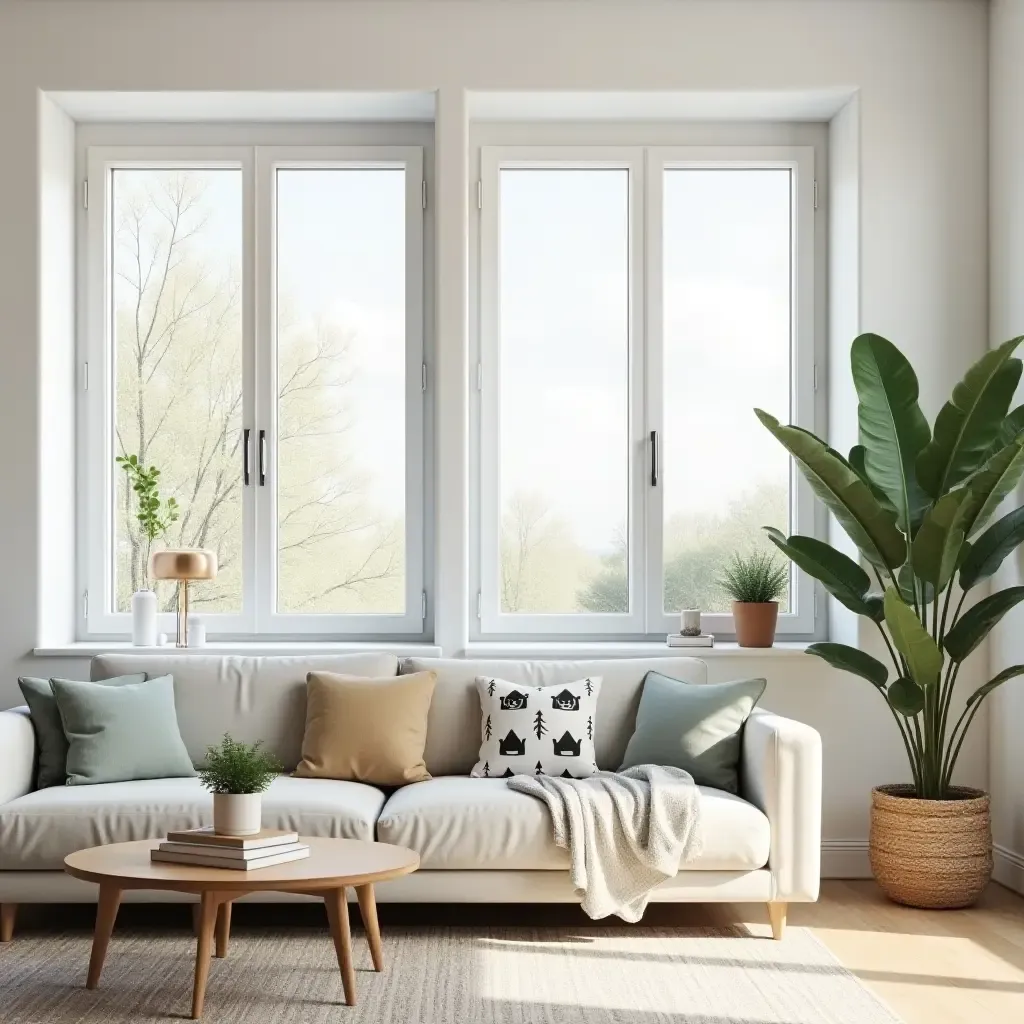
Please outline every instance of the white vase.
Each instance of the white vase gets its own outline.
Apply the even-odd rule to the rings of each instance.
[[[213,794],[213,824],[215,833],[232,836],[244,836],[256,834],[261,830],[261,794]]]
[[[196,648],[205,647],[206,643],[206,629],[205,620],[199,615],[195,613],[189,613],[187,617],[187,636],[188,640],[187,644],[189,648]]]
[[[157,599],[154,592],[147,589],[136,591],[131,600],[132,622],[132,645],[142,647],[152,647],[157,645]]]

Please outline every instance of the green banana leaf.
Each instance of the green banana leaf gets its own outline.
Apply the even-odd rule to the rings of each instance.
[[[970,551],[962,563],[959,576],[960,589],[969,590],[979,582],[994,575],[1005,558],[1009,554],[1024,540],[1024,506],[1012,511],[988,527],[975,541]]]
[[[969,492],[965,489],[959,489],[942,496],[926,513],[911,546],[911,563],[916,576],[932,584],[939,593],[945,588],[956,570],[966,536],[965,524],[972,507]]]
[[[886,589],[884,597],[884,609],[885,621],[894,645],[906,661],[913,681],[923,689],[937,684],[943,660],[942,653],[913,610],[902,598],[893,587]]]
[[[988,352],[969,369],[961,382],[954,388],[951,400],[944,405],[936,419],[933,437],[918,456],[916,468],[917,479],[924,490],[933,498],[939,497],[976,470],[995,439],[1008,410],[1021,374],[1021,362],[1010,357],[1022,339],[1017,337]]]
[[[934,585],[927,581],[917,579],[911,564],[907,563],[897,571],[897,583],[900,594],[907,603],[913,605],[915,601],[914,585],[916,582],[917,588],[916,599],[921,601],[923,587],[923,602],[928,603],[934,600],[935,590]]]
[[[840,643],[823,642],[811,644],[805,652],[819,657],[835,668],[855,674],[867,680],[884,693],[889,672],[884,665],[872,656],[858,649]]]
[[[1024,473],[1024,433],[989,458],[966,482],[966,488],[971,492],[972,498],[965,529],[969,535],[982,527],[996,510],[1006,496],[1016,487]]]
[[[948,654],[957,662],[961,662],[983,641],[990,631],[1010,609],[1024,599],[1024,586],[1016,586],[993,594],[983,599],[964,613],[946,635],[943,644]]]
[[[795,564],[823,584],[828,592],[850,610],[878,621],[882,619],[881,602],[876,598],[868,598],[867,593],[870,586],[870,580],[867,574],[855,561],[826,543],[810,537],[799,535],[787,537],[774,527],[764,527],[765,531],[773,543]]]
[[[852,373],[859,400],[858,411],[860,445],[864,450],[865,475],[883,491],[897,512],[897,523],[905,533],[914,533],[930,501],[916,479],[916,459],[931,437],[929,425],[918,404],[919,390],[917,377],[909,361],[890,341],[875,334],[863,334],[854,340],[851,351]]]
[[[869,476],[865,465],[866,451],[863,445],[855,445],[851,449],[847,460],[854,471],[869,488],[882,507],[896,514],[896,509],[888,497]]]
[[[896,570],[906,559],[906,541],[896,525],[894,512],[883,507],[845,459],[811,434],[799,428],[781,425],[774,417],[760,409],[754,409],[758,418],[791,454],[815,493],[829,508],[863,554],[873,565]]]
[[[1024,674],[1024,665],[1013,665],[1001,671],[991,680],[977,689],[967,698],[966,705],[970,706],[976,702],[981,700],[1004,682],[1012,678]]]
[[[925,702],[924,690],[912,680],[901,676],[891,684],[886,693],[890,705],[894,710],[908,718],[912,718],[923,710]]]

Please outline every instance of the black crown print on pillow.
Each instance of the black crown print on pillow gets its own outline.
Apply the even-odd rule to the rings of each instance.
[[[554,755],[562,757],[579,757],[581,750],[581,740],[575,740],[567,731],[558,739],[553,741]]]
[[[517,690],[513,690],[500,698],[500,710],[521,710],[527,708],[528,699],[528,695],[522,693]]]
[[[553,709],[567,711],[580,711],[580,696],[576,695],[565,689],[552,698],[552,705]]]
[[[523,756],[526,751],[526,740],[518,737],[511,729],[504,738],[499,740],[499,754],[503,756]]]
[[[477,677],[476,683],[481,705],[480,733],[481,741],[479,758],[471,773],[476,778],[505,779],[515,775],[545,775],[583,780],[598,771],[595,752],[595,738],[598,734],[597,704],[602,680],[598,676],[544,686],[534,685],[535,680],[517,683],[491,677]]]

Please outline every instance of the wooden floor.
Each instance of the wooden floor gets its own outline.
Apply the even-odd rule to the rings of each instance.
[[[1024,898],[992,883],[977,906],[964,911],[918,911],[891,904],[870,881],[825,881],[820,903],[790,907],[789,925],[810,928],[832,950],[836,957],[908,1024],[1024,1024]],[[766,913],[761,912],[750,926],[768,932]],[[732,910],[743,921],[760,908],[736,907]]]
[[[917,911],[889,903],[871,881],[824,881],[819,903],[791,905],[788,927],[810,928],[848,969],[881,998],[907,1024],[1024,1024],[1024,898],[992,883],[977,906],[965,911]],[[577,906],[565,905],[397,905],[382,903],[379,907],[382,929],[396,923],[421,924],[581,925],[591,928],[605,925],[587,920]],[[645,925],[742,924],[754,935],[771,935],[765,905],[651,904],[644,918]],[[74,927],[91,930],[96,908],[88,905],[25,908],[18,925],[26,930]],[[298,920],[322,924],[322,908],[309,905],[237,905],[235,914],[238,924]],[[118,925],[168,923],[183,927],[188,916],[186,907],[129,904],[122,907]],[[607,927],[621,927],[621,920],[610,918]]]

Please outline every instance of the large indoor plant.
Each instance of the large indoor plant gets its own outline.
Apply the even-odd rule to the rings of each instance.
[[[993,522],[998,506],[1013,492],[1024,471],[1024,405],[1010,409],[1023,364],[1012,355],[1022,338],[1014,338],[983,356],[964,376],[930,428],[918,404],[918,380],[908,360],[885,338],[866,333],[853,342],[850,363],[858,396],[859,441],[846,458],[805,429],[783,425],[760,409],[757,417],[791,454],[808,483],[846,531],[868,568],[818,539],[767,530],[773,542],[797,565],[821,582],[835,599],[876,626],[895,672],[868,652],[838,643],[813,643],[808,652],[871,683],[888,705],[909,759],[912,784],[879,787],[873,792],[870,852],[874,875],[892,899],[919,906],[965,906],[973,902],[987,883],[992,866],[988,795],[952,785],[951,781],[963,741],[987,695],[1007,680],[1024,673],[1024,665],[1009,666],[971,693],[959,715],[951,710],[960,667],[1006,613],[1024,598],[1024,586],[1013,586],[970,601],[971,590],[986,582],[1024,538],[1024,508],[1015,507]]]
[[[217,834],[235,836],[253,835],[260,831],[262,818],[261,795],[282,770],[282,766],[275,756],[261,749],[262,741],[250,745],[234,740],[227,733],[218,747],[208,747],[205,763],[197,769],[201,784],[213,793],[213,827]]]

